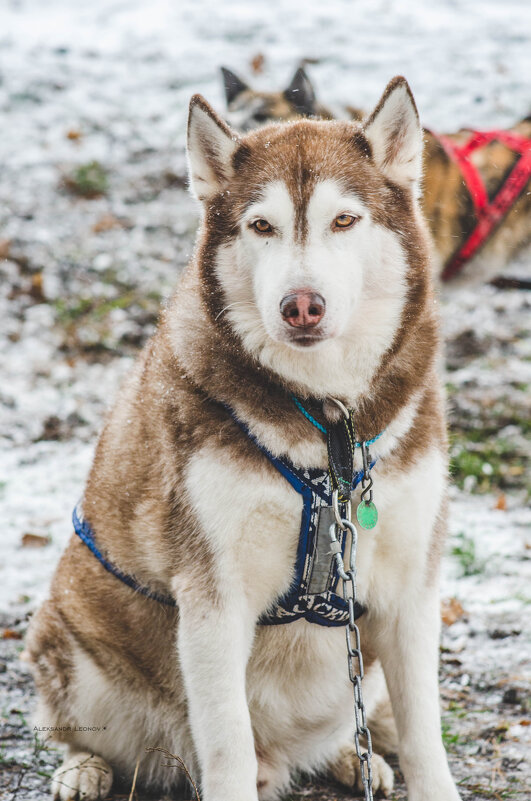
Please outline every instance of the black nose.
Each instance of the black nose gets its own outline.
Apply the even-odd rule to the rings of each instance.
[[[320,294],[307,290],[298,290],[284,296],[280,303],[280,312],[282,317],[286,323],[293,327],[309,329],[317,326],[324,316],[325,312],[325,300]]]

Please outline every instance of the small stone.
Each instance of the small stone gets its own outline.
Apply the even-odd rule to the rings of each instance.
[[[95,270],[100,271],[107,270],[112,264],[112,258],[109,254],[105,253],[99,253],[94,259],[92,265]]]
[[[502,703],[507,704],[519,704],[519,697],[518,692],[516,688],[509,688],[503,693]]]
[[[44,536],[28,532],[27,532],[22,535],[21,542],[21,547],[37,548],[41,548],[49,545],[51,540],[49,536]]]
[[[522,632],[519,630],[511,630],[496,629],[488,631],[488,634],[491,639],[496,640],[504,639],[515,636],[519,636]]]

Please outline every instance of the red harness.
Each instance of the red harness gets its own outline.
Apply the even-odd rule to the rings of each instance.
[[[485,243],[505,217],[524,190],[531,175],[531,140],[521,135],[505,131],[494,130],[488,132],[472,131],[468,141],[463,145],[458,145],[448,137],[443,135],[435,135],[449,157],[456,163],[460,170],[473,202],[476,218],[476,226],[466,240],[450,258],[445,265],[441,276],[443,281],[449,281],[459,272],[467,261],[472,258]],[[516,153],[521,155],[494,198],[490,201],[481,175],[470,159],[470,154],[493,141],[499,141]]]

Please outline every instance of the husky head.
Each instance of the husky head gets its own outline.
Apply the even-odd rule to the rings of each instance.
[[[421,170],[422,135],[416,108],[406,80],[395,77],[365,124],[303,120],[283,125],[271,125],[241,137],[220,120],[201,96],[192,97],[188,131],[188,154],[191,189],[203,205],[203,230],[198,259],[204,298],[212,320],[219,326],[227,326],[247,351],[265,367],[315,393],[330,391],[334,372],[347,372],[364,385],[375,372],[384,353],[395,346],[405,321],[415,315],[415,306],[425,294],[429,275],[426,245],[416,199]]]
[[[268,122],[289,121],[301,117],[322,116],[322,110],[318,107],[313,87],[306,73],[303,68],[298,68],[286,90],[275,92],[265,92],[255,91],[231,71],[222,66],[222,71],[227,108],[227,118],[230,124],[240,131],[250,131]]]

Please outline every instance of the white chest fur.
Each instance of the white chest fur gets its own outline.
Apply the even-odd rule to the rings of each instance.
[[[250,471],[245,463],[231,457],[220,448],[204,447],[192,458],[187,471],[186,488],[206,539],[216,558],[217,579],[226,586],[232,583],[242,587],[253,611],[258,616],[288,589],[292,580],[301,521],[302,498],[283,477],[269,470],[265,455],[263,464]],[[416,582],[424,578],[431,535],[444,488],[444,461],[437,449],[431,449],[413,466],[396,473],[374,470],[374,495],[379,511],[379,522],[372,531],[360,531],[358,542],[358,589],[361,602],[378,605],[380,609],[391,606],[406,577],[411,574]]]

